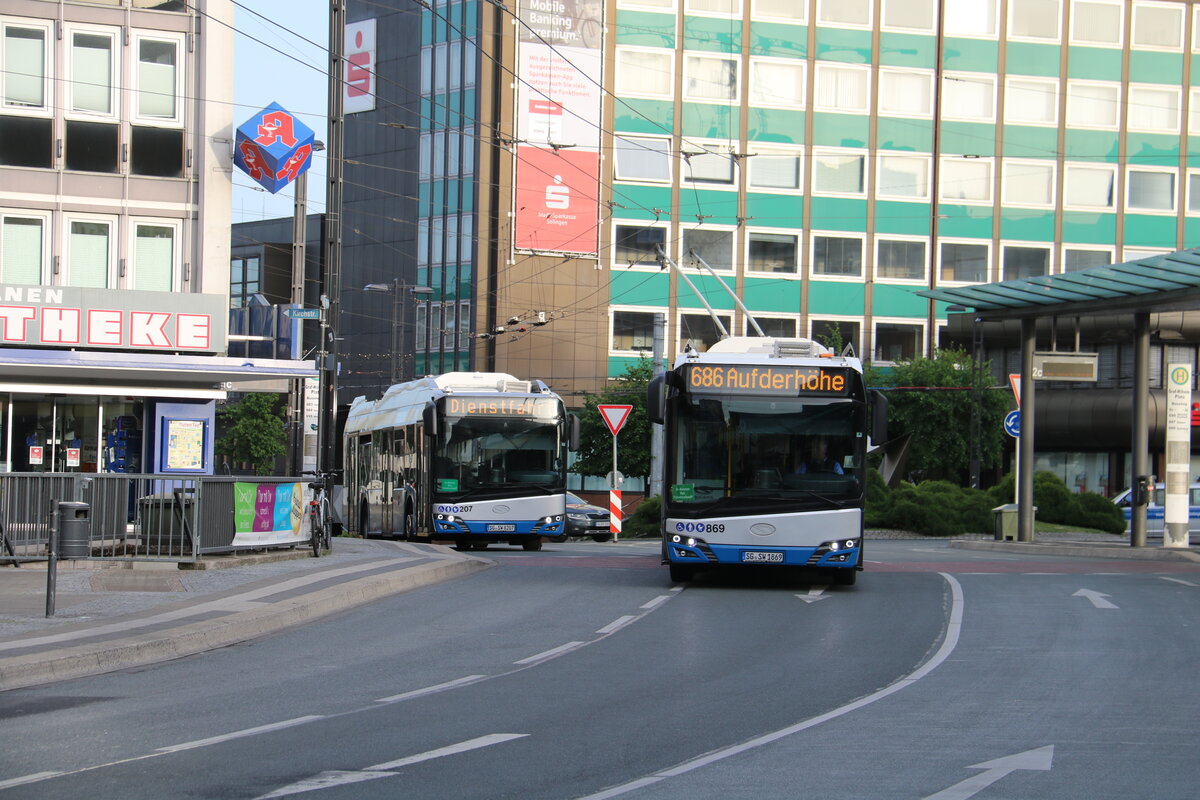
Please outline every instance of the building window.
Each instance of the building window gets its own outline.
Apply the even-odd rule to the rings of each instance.
[[[730,154],[714,152],[704,148],[711,146],[695,144],[683,141],[683,181],[690,183],[732,187],[736,187],[735,160]]]
[[[1115,166],[1093,165],[1084,166],[1067,164],[1066,168],[1065,205],[1069,207],[1114,208],[1114,194],[1116,171]]]
[[[68,264],[65,285],[89,288],[108,288],[110,271],[113,259],[112,222],[107,220],[73,219],[68,224],[67,260]]]
[[[815,235],[813,241],[812,275],[817,276],[861,277],[863,261],[863,239],[858,237],[840,237]]]
[[[685,9],[689,12],[701,12],[740,16],[741,10],[741,0],[685,0]]]
[[[853,66],[834,66],[826,62],[821,62],[816,65],[815,107],[820,110],[847,113],[864,113],[868,110],[870,75],[868,68]]]
[[[415,309],[415,350],[420,351],[427,351],[429,339],[428,333],[429,303],[425,302],[417,302]]]
[[[918,240],[877,239],[876,278],[896,280],[924,280],[926,273],[926,242]]]
[[[616,179],[621,180],[656,182],[671,182],[671,144],[669,139],[647,138],[630,138],[614,137],[615,165]]]
[[[178,43],[174,41],[144,38],[138,38],[137,43],[138,62],[136,76],[136,117],[149,120],[179,122],[179,114],[177,101],[179,76],[178,61]]]
[[[1071,11],[1071,40],[1075,43],[1097,46],[1120,46],[1122,42],[1123,22],[1123,2],[1105,2],[1101,0],[1073,0]]]
[[[1192,135],[1200,135],[1200,89],[1192,88],[1189,93],[1188,132]],[[1200,38],[1200,29],[1196,33]],[[1200,13],[1200,6],[1196,9]]]
[[[654,322],[659,313],[613,310],[613,320],[612,349],[619,351],[640,351],[649,352],[653,350]]]
[[[70,36],[70,111],[112,116],[115,108],[115,93],[113,59],[114,39],[112,34],[87,31],[73,31]]]
[[[1059,0],[1009,0],[1008,10],[1009,14],[1008,34],[1010,38],[1016,38],[1058,41],[1060,37],[1061,8]]]
[[[805,62],[798,60],[770,60],[751,58],[750,65],[750,105],[755,106],[771,106],[796,109],[803,108],[805,103]]]
[[[879,113],[884,115],[928,117],[932,112],[932,73],[907,71],[881,68],[879,72]]]
[[[914,200],[923,200],[928,198],[928,192],[930,158],[921,156],[891,155],[881,155],[878,160],[878,172],[876,178],[876,195],[880,197]]]
[[[818,21],[825,24],[869,27],[871,23],[871,11],[873,3],[869,0],[818,0]]]
[[[1006,122],[1012,124],[1043,125],[1053,125],[1057,123],[1058,111],[1058,81],[1023,78],[1009,78],[1006,82],[1006,92],[1004,117]]]
[[[865,168],[865,156],[858,154],[843,154],[826,152],[813,154],[814,163],[813,190],[818,193],[860,195],[864,194],[866,181]]]
[[[665,247],[665,228],[619,224],[615,225],[614,265],[659,266],[658,250]]]
[[[461,300],[458,306],[458,339],[457,350],[469,350],[471,346],[470,335],[472,327],[472,323],[470,313],[470,301],[466,300]]]
[[[722,339],[721,331],[712,317],[707,314],[690,314],[686,313],[680,315],[680,333],[677,352],[682,352],[687,345],[700,352],[705,352],[714,344]],[[717,314],[726,332],[731,328],[731,321],[728,315]]]
[[[733,230],[695,228],[683,231],[681,262],[686,263],[692,253],[701,258],[711,269],[719,271],[732,271],[734,267],[733,255],[735,235]]]
[[[797,320],[793,318],[787,318],[755,316],[755,321],[765,337],[790,339],[797,337]],[[746,335],[756,335],[748,320],[744,327]]]
[[[751,190],[801,190],[801,156],[797,153],[787,153],[758,150],[748,160],[749,166],[748,185]]]
[[[891,363],[915,359],[921,351],[923,327],[919,325],[881,322],[875,325],[875,335],[874,360]]]
[[[1153,171],[1145,169],[1130,169],[1127,174],[1127,207],[1130,209],[1156,211],[1174,211],[1175,207],[1176,188],[1175,184],[1176,176],[1173,171]]]
[[[941,200],[953,202],[992,203],[992,163],[990,159],[980,159],[960,157],[947,157],[942,160],[939,180]]]
[[[976,122],[989,122],[995,119],[995,91],[996,85],[994,77],[970,73],[959,73],[952,75],[948,74],[943,76],[943,90],[941,111],[943,119],[953,119]]]
[[[798,236],[793,234],[758,232],[750,232],[747,237],[747,257],[746,270],[751,271],[774,273],[797,274],[797,254]]]
[[[616,79],[619,93],[623,95],[640,95],[658,97],[671,97],[673,93],[674,67],[673,52],[661,49],[655,50],[636,50],[624,48],[617,48],[617,58]]]
[[[1012,280],[1042,276],[1050,274],[1050,249],[1046,247],[1004,245],[1002,256],[1002,280]]]
[[[1134,47],[1142,47],[1177,50],[1182,48],[1183,14],[1184,6],[1180,4],[1150,3],[1133,3],[1133,26],[1132,43]]]
[[[175,288],[174,280],[177,251],[176,244],[177,226],[145,223],[135,223],[133,270],[132,288],[136,290],[169,292]]]
[[[1063,253],[1063,267],[1065,272],[1075,271],[1112,264],[1112,253],[1110,249],[1089,249],[1065,247]]]
[[[804,22],[806,18],[806,9],[807,3],[794,0],[752,0],[752,18],[757,20],[761,17],[770,17],[787,20],[793,22]]]
[[[930,31],[934,30],[936,0],[883,0],[882,17],[882,27],[904,30]]]
[[[738,69],[739,63],[736,59],[688,55],[685,60],[684,99],[698,101],[738,102]]]
[[[956,0],[956,2],[948,3],[945,9],[945,30],[948,35],[967,36],[995,36],[997,29],[997,0]]]
[[[988,281],[989,245],[982,244],[943,242],[940,246],[940,280],[944,282],[983,283]]]
[[[1120,88],[1117,84],[1087,83],[1068,81],[1067,117],[1069,126],[1076,127],[1106,128],[1110,129],[1118,127],[1120,116]]]
[[[1179,87],[1129,85],[1127,129],[1158,133],[1175,133],[1179,131],[1181,91]]]
[[[810,324],[810,338],[839,353],[843,352],[847,346],[851,346],[854,353],[860,353],[860,323],[855,321],[823,319],[811,319]]]
[[[1200,172],[1193,171],[1188,173],[1187,202],[1187,209],[1188,213],[1200,213]]]
[[[0,62],[3,66],[3,72],[0,76],[4,106],[6,110],[33,111],[47,111],[48,83],[48,32],[46,28],[4,23],[3,28],[3,38],[0,42]]]
[[[1054,167],[1053,163],[1019,161],[1008,159],[1003,163],[1003,204],[1010,205],[1047,207],[1054,205]]]
[[[261,277],[261,262],[258,256],[234,257],[231,262],[231,275],[230,304],[231,308],[239,308],[248,305],[252,295],[262,292]]]
[[[43,283],[47,251],[48,220],[45,218],[4,213],[0,215],[2,230],[0,234],[0,283],[13,284],[38,285]]]

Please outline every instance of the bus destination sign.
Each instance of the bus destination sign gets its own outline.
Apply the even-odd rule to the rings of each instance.
[[[765,394],[790,396],[811,395],[844,396],[849,392],[848,369],[821,366],[747,365],[723,365],[690,365],[687,378],[687,386],[690,391],[748,394]]]
[[[551,419],[558,417],[559,403],[557,399],[549,397],[540,398],[515,396],[511,397],[496,396],[478,397],[461,396],[457,397],[446,397],[444,408],[446,415],[454,417],[471,416],[504,417],[525,417]]]

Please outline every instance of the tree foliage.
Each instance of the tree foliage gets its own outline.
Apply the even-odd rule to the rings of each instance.
[[[968,478],[973,414],[977,403],[980,417],[978,444],[981,469],[992,468],[1000,462],[1003,445],[1003,419],[1012,402],[1011,394],[991,386],[991,363],[975,364],[970,354],[960,349],[937,350],[932,358],[920,357],[888,367],[867,367],[868,385],[885,391],[889,402],[889,437],[912,434],[908,458],[908,475],[912,480],[943,479],[965,484]]]
[[[234,462],[251,464],[257,475],[270,475],[274,470],[276,457],[286,453],[286,439],[285,424],[280,411],[281,396],[268,393],[253,393],[245,395],[242,399],[224,406],[218,413],[223,432],[215,444],[216,453],[230,457]]]
[[[625,476],[647,478],[650,474],[651,425],[646,413],[646,390],[653,373],[653,365],[650,359],[643,358],[632,364],[601,396],[589,395],[580,414],[580,446],[572,470],[580,475],[605,476],[612,471],[613,438],[598,410],[597,405],[618,404],[634,406],[617,438],[618,468]]]

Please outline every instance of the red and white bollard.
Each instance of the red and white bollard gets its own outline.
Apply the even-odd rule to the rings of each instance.
[[[621,492],[619,489],[610,490],[609,506],[610,504],[610,529],[612,542],[617,542],[622,526],[622,515]]]

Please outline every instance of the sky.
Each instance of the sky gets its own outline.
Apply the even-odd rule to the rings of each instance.
[[[327,78],[328,3],[321,0],[235,0],[234,106],[233,123],[235,128],[274,101],[314,130],[317,141],[326,141]],[[292,216],[294,197],[291,185],[272,196],[235,166],[233,177],[233,223]],[[315,153],[309,172],[308,214],[325,212],[326,165],[323,153]]]

